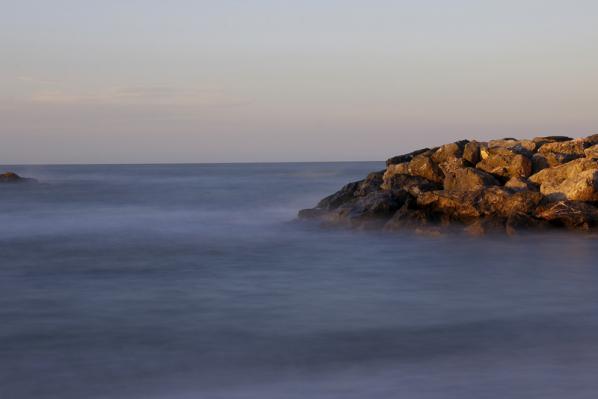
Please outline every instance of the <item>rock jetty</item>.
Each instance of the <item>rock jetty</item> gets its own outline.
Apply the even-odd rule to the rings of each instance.
[[[299,219],[314,220],[326,225],[365,229],[404,230],[432,233],[457,230],[476,235],[498,230],[512,235],[520,230],[557,227],[587,231],[598,228],[598,134],[587,137],[574,139],[562,136],[537,137],[531,140],[507,138],[485,142],[462,140],[431,149],[427,148],[390,158],[386,162],[386,169],[369,174],[365,179],[347,184],[337,192],[321,200],[315,208],[300,210]]]

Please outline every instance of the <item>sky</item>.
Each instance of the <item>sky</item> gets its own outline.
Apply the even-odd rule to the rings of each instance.
[[[203,162],[243,162],[383,160],[394,155],[465,138],[529,137],[551,134],[582,136],[598,132],[598,2],[594,0],[407,1],[303,0],[194,0],[0,0],[0,164]]]

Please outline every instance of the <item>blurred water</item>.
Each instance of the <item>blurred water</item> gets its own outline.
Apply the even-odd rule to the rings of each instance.
[[[34,166],[10,167],[18,173],[40,179],[41,185],[0,185],[0,398],[223,398],[281,399],[288,398],[595,398],[598,393],[598,252],[596,236],[552,234],[474,239],[321,230],[308,225],[290,223],[298,209],[314,205],[318,199],[384,165],[375,163],[328,163],[316,164],[157,165],[123,166]]]

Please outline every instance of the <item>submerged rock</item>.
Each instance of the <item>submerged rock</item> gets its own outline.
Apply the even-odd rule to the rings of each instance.
[[[598,227],[598,134],[579,139],[562,136],[537,137],[532,140],[519,140],[511,138],[482,142],[464,140],[443,145],[433,149],[424,149],[390,158],[385,170],[371,173],[363,180],[347,184],[337,192],[321,200],[315,208],[299,211],[299,218],[316,220],[328,225],[340,225],[355,228],[376,228],[391,231],[409,229],[417,232],[439,234],[444,230],[457,228],[471,235],[484,234],[491,231],[501,231],[511,234],[530,228],[564,227],[569,229],[590,230]]]
[[[22,177],[13,172],[5,172],[0,174],[0,183],[18,183],[33,182],[37,181],[35,179],[27,178]]]

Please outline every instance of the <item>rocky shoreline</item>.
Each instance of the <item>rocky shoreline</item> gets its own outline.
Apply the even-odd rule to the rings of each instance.
[[[327,226],[342,226],[361,229],[408,230],[430,233],[459,230],[475,235],[496,231],[512,234],[525,229],[563,228],[584,231],[596,230],[598,226],[598,134],[587,137],[574,139],[562,136],[537,137],[531,140],[521,140],[510,138],[481,142],[465,140],[447,144],[432,149],[426,148],[388,159],[384,170],[370,173],[365,179],[347,184],[337,192],[321,200],[315,208],[300,210],[299,219],[316,221]]]

